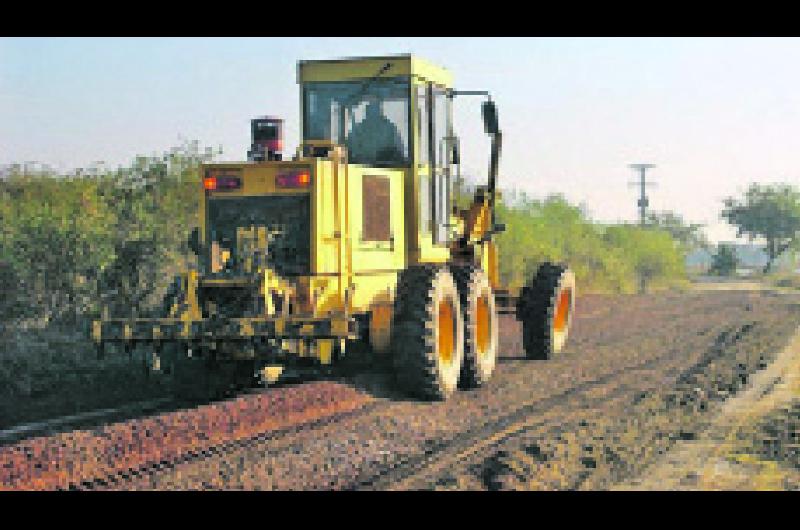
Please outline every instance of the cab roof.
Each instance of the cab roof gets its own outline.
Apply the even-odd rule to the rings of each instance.
[[[374,78],[387,64],[391,65],[379,76],[383,78],[389,78],[401,76],[409,76],[417,80],[430,81],[448,88],[452,88],[452,74],[444,68],[411,54],[396,55],[368,57],[354,57],[324,60],[302,60],[298,62],[298,83],[334,81],[342,81]]]

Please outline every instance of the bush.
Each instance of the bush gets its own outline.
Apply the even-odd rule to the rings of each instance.
[[[562,196],[552,196],[542,201],[532,200],[523,194],[503,202],[498,209],[498,219],[506,225],[506,231],[497,238],[501,258],[499,266],[502,281],[514,291],[522,286],[543,261],[567,262],[576,274],[582,292],[636,292],[639,274],[644,274],[650,288],[663,288],[681,285],[685,282],[684,251],[680,244],[665,230],[627,225],[605,227],[593,224],[579,208],[570,204]]]
[[[0,183],[0,285],[4,295],[0,308],[4,319],[24,318],[73,323],[82,316],[97,315],[104,300],[113,301],[111,309],[121,316],[146,312],[153,307],[176,271],[189,259],[184,239],[196,219],[199,179],[197,168],[200,162],[211,159],[215,153],[207,148],[202,153],[195,142],[174,149],[159,157],[138,157],[130,166],[112,171],[88,173],[80,170],[63,177],[47,171],[29,172],[18,166],[11,167]]]

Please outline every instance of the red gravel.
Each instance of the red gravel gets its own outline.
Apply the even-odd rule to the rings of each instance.
[[[182,410],[110,425],[94,431],[83,430],[26,440],[17,444],[0,448],[0,490],[30,490],[67,488],[91,479],[108,477],[125,471],[172,461],[191,451],[197,453],[221,443],[228,443],[320,419],[359,408],[370,400],[369,396],[352,388],[332,382],[318,382],[296,387],[277,388],[260,394],[248,395],[187,410]]]

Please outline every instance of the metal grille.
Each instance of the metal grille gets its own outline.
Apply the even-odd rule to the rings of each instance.
[[[209,241],[216,241],[231,251],[231,268],[235,270],[241,267],[244,256],[240,256],[242,244],[236,240],[236,229],[263,226],[272,233],[265,258],[267,264],[279,274],[285,276],[310,274],[310,196],[305,194],[226,198],[215,198],[208,201],[208,219]]]

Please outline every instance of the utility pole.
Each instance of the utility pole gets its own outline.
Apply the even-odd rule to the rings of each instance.
[[[640,196],[637,203],[639,210],[640,227],[644,228],[646,224],[646,215],[649,202],[646,192],[646,187],[655,183],[646,181],[646,170],[657,167],[656,165],[647,163],[638,163],[636,164],[629,164],[629,167],[639,172],[639,181],[629,183],[629,185],[638,185],[640,189]],[[646,293],[646,285],[647,279],[644,271],[639,271],[640,287],[640,294]]]
[[[637,164],[630,164],[629,167],[639,172],[639,182],[633,182],[628,185],[638,185],[640,188],[640,197],[637,203],[640,214],[640,226],[644,227],[646,223],[646,210],[649,205],[648,198],[646,194],[646,186],[656,184],[653,182],[646,182],[646,173],[647,169],[655,168],[657,165],[645,163],[639,163]]]

